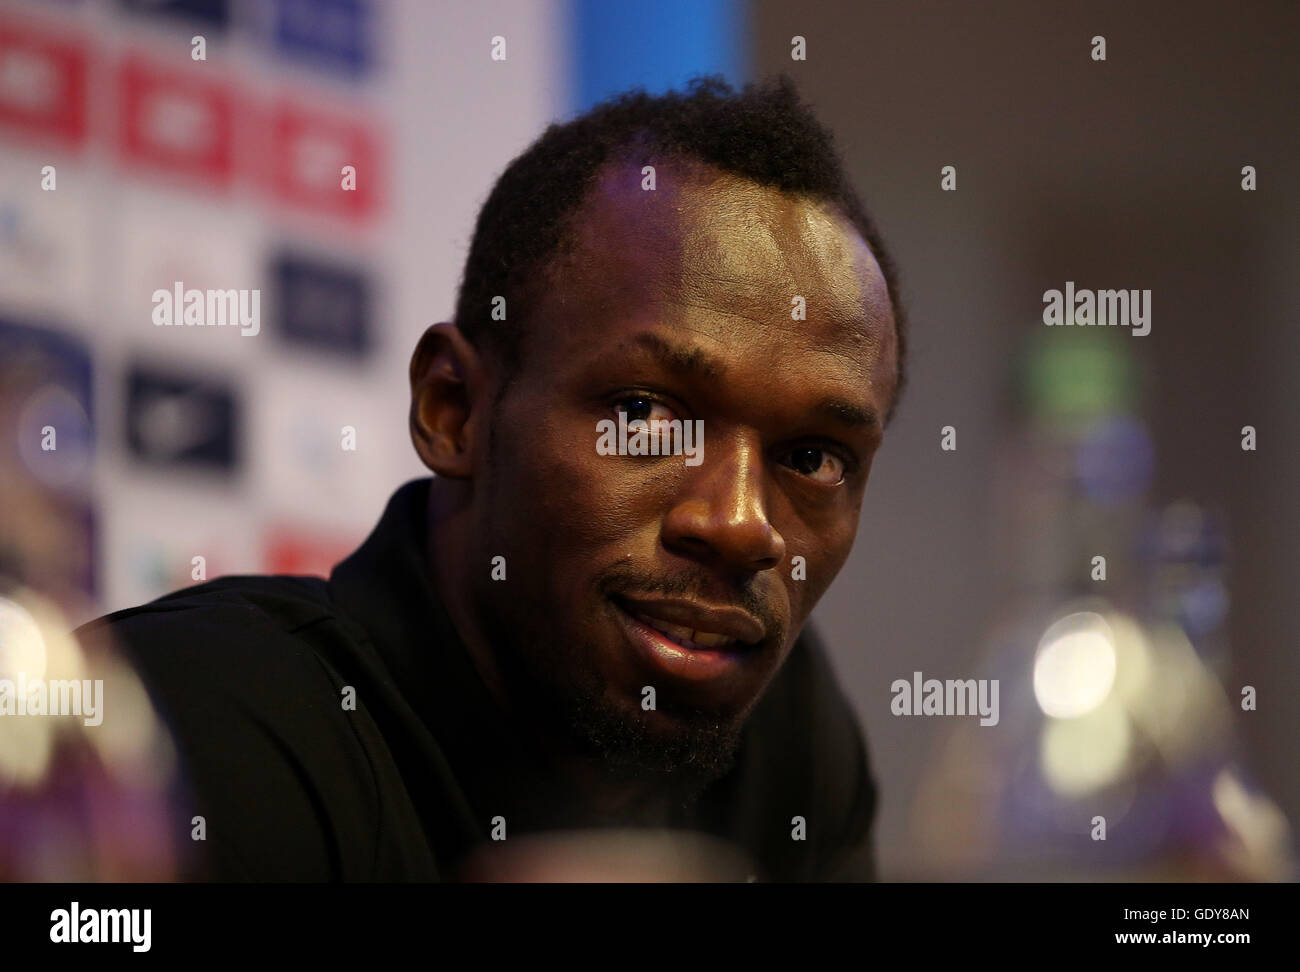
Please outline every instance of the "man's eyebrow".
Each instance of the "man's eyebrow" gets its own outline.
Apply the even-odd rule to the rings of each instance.
[[[668,370],[710,378],[721,377],[727,368],[722,361],[698,346],[677,344],[654,332],[641,332],[625,342],[644,347]],[[854,428],[876,429],[881,427],[880,417],[874,408],[860,406],[845,399],[829,398],[818,402],[814,409],[816,413]]]
[[[825,399],[818,403],[815,410],[819,413],[853,427],[880,428],[880,423],[879,417],[874,408],[869,407],[865,408],[842,399]]]
[[[678,345],[653,332],[641,332],[633,337],[629,342],[647,349],[667,370],[709,378],[717,378],[722,376],[726,369],[721,359],[711,355],[702,348],[692,345]]]

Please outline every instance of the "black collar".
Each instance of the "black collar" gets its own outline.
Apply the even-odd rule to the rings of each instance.
[[[487,835],[493,815],[514,812],[521,785],[528,787],[527,767],[532,764],[477,671],[442,602],[426,556],[427,506],[431,477],[406,483],[393,494],[379,523],[361,546],[332,571],[329,582],[331,600],[340,613],[356,625],[352,636],[372,649],[374,664],[366,668],[367,684],[359,689],[400,767],[407,787],[421,813],[440,864],[448,867]]]
[[[432,477],[406,483],[392,495],[378,524],[361,546],[333,570],[329,582],[332,602],[361,626],[396,683],[431,729],[437,730],[444,720],[437,718],[444,704],[451,703],[459,716],[474,716],[476,730],[491,724],[495,736],[503,729],[489,716],[496,707],[463,645],[438,592],[425,554],[428,498]],[[456,691],[447,696],[437,690],[454,684]]]

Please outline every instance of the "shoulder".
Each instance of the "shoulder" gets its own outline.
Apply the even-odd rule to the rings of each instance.
[[[331,679],[314,646],[314,628],[335,621],[324,580],[311,577],[231,576],[174,592],[145,604],[111,613],[77,628],[76,637],[89,647],[103,643],[125,655],[166,704],[174,696],[201,693],[206,697],[222,695],[267,709],[285,705],[285,685],[296,684],[302,689],[324,688]]]
[[[116,611],[89,622],[77,629],[78,636],[93,636],[102,629],[112,627],[122,630],[144,631],[176,624],[191,624],[199,611],[207,622],[226,625],[261,623],[289,629],[330,614],[326,580],[313,577],[244,575],[225,577],[172,592],[142,605]]]
[[[312,578],[246,576],[225,578],[178,591],[139,606],[113,612],[76,628],[75,636],[90,649],[102,645],[125,654],[151,688],[161,693],[166,708],[173,708],[173,697],[190,695],[238,697],[248,703],[258,698],[270,701],[285,689],[281,677],[305,686],[329,681],[303,631],[331,617],[324,581]]]
[[[81,626],[74,634],[90,650],[101,644],[121,653],[132,663],[180,753],[190,809],[205,820],[208,876],[237,880],[322,880],[365,877],[369,863],[366,848],[374,847],[375,777],[353,720],[339,702],[343,679],[316,651],[317,633],[333,625],[325,581],[311,577],[227,577],[173,593],[145,605],[117,611]],[[112,686],[106,686],[105,720],[112,718]]]

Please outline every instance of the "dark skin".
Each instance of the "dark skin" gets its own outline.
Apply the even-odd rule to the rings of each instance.
[[[656,190],[644,191],[640,165],[611,163],[601,173],[572,224],[573,246],[557,261],[532,309],[523,365],[494,409],[504,372],[492,353],[476,351],[451,323],[436,324],[424,333],[411,362],[413,442],[434,478],[430,502],[430,560],[449,612],[487,687],[547,761],[559,786],[595,820],[661,821],[664,807],[725,772],[745,721],[786,658],[812,610],[845,562],[854,541],[867,480],[898,380],[894,320],[883,276],[865,241],[834,207],[780,192],[696,162],[658,165]],[[620,617],[624,597],[669,597],[717,607],[738,607],[761,625],[762,637],[725,676],[700,682],[670,677],[633,651]],[[688,467],[681,456],[599,455],[597,422],[627,418],[704,420],[703,463]],[[793,296],[806,298],[806,320],[791,319]],[[495,556],[506,557],[507,580],[491,579]],[[644,686],[655,688],[656,709],[642,708]],[[795,580],[793,557],[803,557],[807,577]]]

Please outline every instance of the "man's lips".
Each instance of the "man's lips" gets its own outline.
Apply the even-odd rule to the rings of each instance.
[[[729,640],[721,647],[705,647],[697,641],[664,633],[646,621],[640,620],[631,607],[613,598],[614,610],[627,639],[644,661],[661,674],[673,679],[702,686],[706,683],[726,686],[741,669],[751,668],[758,655],[747,646],[742,647],[738,642]],[[689,629],[699,638],[709,638],[709,633]],[[663,625],[664,621],[655,621],[655,625]]]
[[[672,599],[653,599],[618,596],[615,601],[636,620],[664,634],[683,647],[695,649],[732,651],[753,648],[764,640],[767,633],[763,624],[746,612],[738,608],[710,606],[691,601]]]

